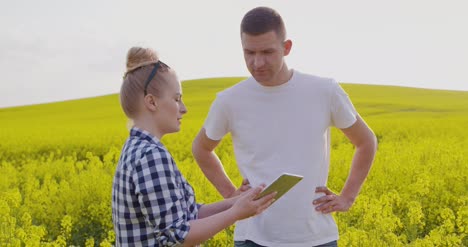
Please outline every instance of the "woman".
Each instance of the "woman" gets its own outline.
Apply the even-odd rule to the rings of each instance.
[[[239,220],[253,216],[265,210],[273,201],[274,193],[254,201],[263,187],[251,189],[234,198],[207,205],[196,204],[194,190],[181,174],[170,154],[160,140],[166,134],[179,131],[182,117],[187,111],[183,103],[181,86],[174,70],[159,60],[156,53],[152,49],[137,47],[132,47],[127,54],[127,68],[121,88],[120,97],[121,105],[125,113],[133,122],[129,137],[123,148],[113,182],[112,202],[113,222],[116,235],[116,246],[134,245],[139,246],[192,246],[202,243],[223,229]]]

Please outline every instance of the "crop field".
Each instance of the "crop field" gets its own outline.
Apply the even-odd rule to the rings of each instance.
[[[379,146],[375,162],[358,198],[349,212],[334,214],[340,233],[339,246],[468,246],[468,92],[433,90],[398,87],[349,84],[341,83],[357,109],[378,137]],[[46,104],[0,109],[0,246],[112,246],[115,238],[111,217],[111,189],[113,176],[121,148],[128,134],[128,122],[120,107],[118,95],[106,96]],[[162,141],[173,155],[181,171],[194,188],[199,202],[209,203],[222,199],[202,173],[191,155],[191,143],[200,128],[217,92],[237,82],[243,78],[215,78],[182,82],[184,97],[188,112],[183,118],[181,131],[164,137]],[[335,191],[340,192],[347,176],[353,153],[353,147],[338,129],[332,129],[332,143],[331,166],[328,186]],[[238,185],[242,180],[237,169],[229,135],[216,150],[232,180]],[[207,242],[202,246],[233,246],[233,228],[229,227]]]

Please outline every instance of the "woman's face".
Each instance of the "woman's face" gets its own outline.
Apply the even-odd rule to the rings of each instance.
[[[157,102],[156,121],[157,127],[162,135],[179,131],[182,117],[187,111],[187,110],[182,100],[182,90],[180,82],[177,77],[177,76],[173,70],[169,70],[167,77],[167,84],[162,88],[162,92],[160,98],[159,96]]]

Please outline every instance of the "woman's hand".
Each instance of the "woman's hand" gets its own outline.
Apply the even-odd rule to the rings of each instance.
[[[276,192],[271,193],[259,199],[255,200],[259,193],[264,189],[265,185],[260,186],[252,189],[240,195],[230,210],[234,212],[238,219],[240,220],[254,216],[261,213],[269,207],[274,201],[274,197],[276,194]]]

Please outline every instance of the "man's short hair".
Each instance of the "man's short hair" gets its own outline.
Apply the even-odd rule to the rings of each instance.
[[[271,8],[267,7],[256,7],[245,14],[242,20],[241,25],[241,34],[245,33],[249,35],[259,35],[272,31],[274,31],[283,41],[286,37],[286,32],[284,23],[282,18],[279,13],[275,10]]]

